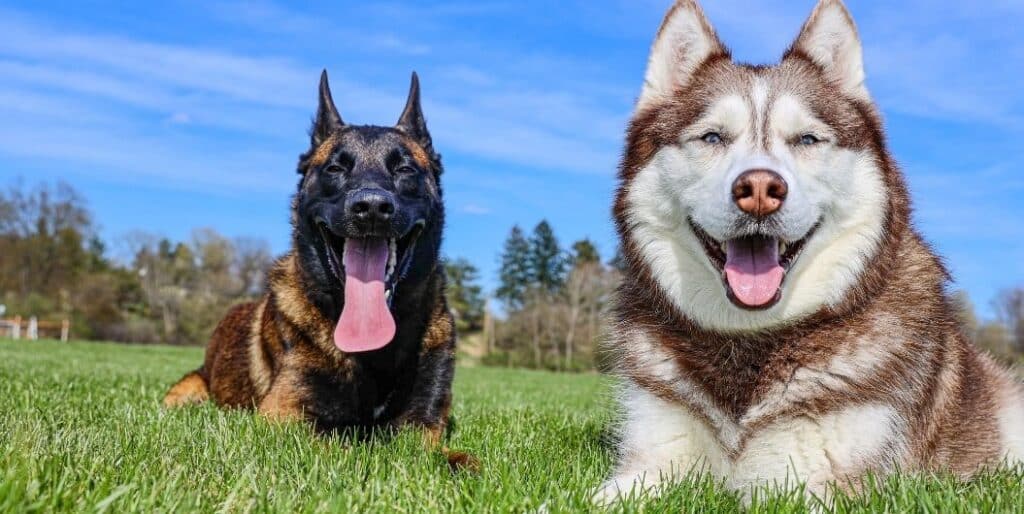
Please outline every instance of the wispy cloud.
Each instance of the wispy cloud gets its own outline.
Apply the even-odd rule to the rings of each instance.
[[[186,183],[191,187],[218,187],[227,180],[248,188],[270,187],[268,181],[254,180],[252,159],[237,157],[245,154],[241,134],[272,136],[288,157],[265,161],[255,169],[291,167],[314,105],[316,67],[285,57],[244,55],[217,48],[157,43],[114,34],[78,32],[13,11],[0,9],[0,71],[7,84],[0,93],[0,111],[26,115],[0,122],[0,131],[7,135],[0,147],[14,156],[80,161],[104,168],[112,180],[117,173],[152,174]],[[563,90],[524,90],[495,80],[481,88],[479,72],[476,86],[455,97],[440,93],[473,76],[438,74],[440,80],[423,82],[429,94],[425,103],[435,138],[448,150],[500,163],[515,164],[547,171],[609,175],[613,170],[622,115],[588,103]],[[331,81],[345,119],[378,122],[396,118],[405,92],[370,87],[336,72]],[[243,21],[262,24],[275,19],[287,30],[314,30],[319,19],[286,13],[268,2],[248,11]],[[211,130],[224,142],[211,148],[190,143],[201,135],[164,134],[160,122]],[[53,141],[52,124],[63,126],[60,145]],[[376,39],[385,46],[406,44],[386,37]]]
[[[923,118],[957,122],[978,122],[1019,129],[1024,128],[1024,97],[1018,93],[1024,88],[1024,69],[1009,64],[1024,56],[1024,43],[1014,23],[1024,12],[1024,4],[1009,0],[984,3],[946,2],[941,7],[928,0],[912,0],[900,4],[898,9],[888,2],[849,2],[864,42],[869,87],[887,110]],[[759,62],[775,62],[796,35],[814,3],[807,1],[805,11],[791,9],[792,2],[772,1],[735,0],[728,2],[705,2],[710,17],[736,51],[738,57]]]
[[[192,118],[188,113],[182,112],[174,112],[168,119],[169,122],[173,124],[188,124],[192,122]]]
[[[475,215],[485,215],[492,213],[490,208],[473,203],[469,203],[464,205],[461,210],[465,213]]]

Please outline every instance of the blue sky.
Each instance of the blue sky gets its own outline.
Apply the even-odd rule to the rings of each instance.
[[[403,106],[410,70],[420,72],[429,125],[447,166],[444,184],[450,214],[446,253],[474,260],[492,287],[501,242],[514,222],[529,228],[546,216],[564,243],[591,236],[606,256],[615,248],[609,210],[623,130],[639,87],[650,43],[668,0],[575,1],[309,2],[293,5],[269,2],[7,2],[0,6],[0,182],[65,179],[86,194],[105,238],[115,242],[131,231],[143,230],[185,240],[196,227],[211,227],[231,236],[262,236],[280,253],[288,246],[287,201],[296,184],[295,157],[307,147],[306,133],[315,104],[318,70],[328,68],[341,115],[351,123],[393,124]],[[1002,287],[1024,283],[1024,170],[1024,31],[1024,1],[991,0],[982,7],[971,2],[911,0],[899,3],[849,0],[865,44],[869,87],[884,111],[891,143],[915,193],[916,223],[947,260],[958,282],[987,314],[989,300]],[[710,18],[738,59],[750,62],[775,62],[815,3],[811,0],[716,0],[704,2]]]

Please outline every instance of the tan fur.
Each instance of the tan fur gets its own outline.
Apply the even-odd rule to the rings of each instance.
[[[265,395],[270,388],[273,375],[273,370],[270,364],[260,337],[263,332],[262,327],[265,320],[264,314],[270,299],[265,299],[260,302],[253,318],[249,336],[250,336],[249,349],[251,366],[250,374],[257,396]]]
[[[203,378],[196,373],[190,373],[173,385],[164,398],[163,403],[166,408],[174,408],[194,404],[203,403],[209,399],[209,391]]]
[[[417,165],[424,169],[430,169],[433,165],[430,157],[422,147],[410,138],[406,137],[404,142],[406,147],[410,152]]]
[[[442,306],[439,305],[432,316],[433,321],[427,329],[423,343],[424,349],[435,349],[450,344],[454,340],[453,336],[455,329],[452,319],[445,311]]]
[[[312,154],[306,163],[309,169],[323,165],[330,157],[338,143],[338,138],[335,136],[331,136],[320,144]]]
[[[283,370],[275,379],[273,384],[259,402],[257,410],[263,415],[271,419],[281,421],[300,420],[303,416],[302,400],[301,396],[303,391],[302,385],[295,375],[295,369],[292,356],[288,355],[283,364]]]

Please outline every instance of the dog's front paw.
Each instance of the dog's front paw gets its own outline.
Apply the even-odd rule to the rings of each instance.
[[[479,473],[481,469],[481,464],[479,460],[469,453],[458,451],[453,451],[446,448],[443,451],[449,466],[452,471],[459,472]]]
[[[591,498],[592,503],[597,506],[604,507],[611,506],[622,498],[622,494],[618,482],[614,479],[613,479],[606,482],[600,486],[595,494]]]
[[[611,506],[624,499],[636,496],[646,491],[643,485],[642,475],[635,477],[615,477],[610,479],[603,484],[592,497],[591,501],[598,506],[606,507]]]
[[[632,499],[642,497],[657,497],[661,492],[661,487],[667,478],[659,476],[652,479],[647,472],[635,475],[623,475],[614,477],[605,482],[591,498],[592,503],[598,506],[609,507],[622,500]]]

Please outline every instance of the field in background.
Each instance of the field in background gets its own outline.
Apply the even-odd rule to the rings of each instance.
[[[412,434],[364,444],[315,437],[301,424],[275,425],[244,412],[224,412],[208,406],[165,413],[158,405],[167,386],[201,361],[201,349],[80,343],[0,341],[0,512],[180,511],[529,512],[544,506],[551,512],[591,510],[587,497],[609,469],[611,458],[602,438],[609,415],[607,384],[596,375],[573,375],[490,368],[460,368],[457,374],[454,411],[458,421],[449,446],[476,454],[485,465],[481,475],[452,475],[441,458],[421,453],[419,439]],[[881,489],[872,488],[864,497],[841,499],[839,510],[854,512],[1012,512],[1024,505],[1024,474],[1002,471],[964,485],[948,479],[891,478]],[[617,508],[626,511],[727,512],[739,510],[738,498],[706,482],[675,487],[663,499],[630,501]],[[805,512],[792,495],[772,495],[755,501],[754,512]]]

